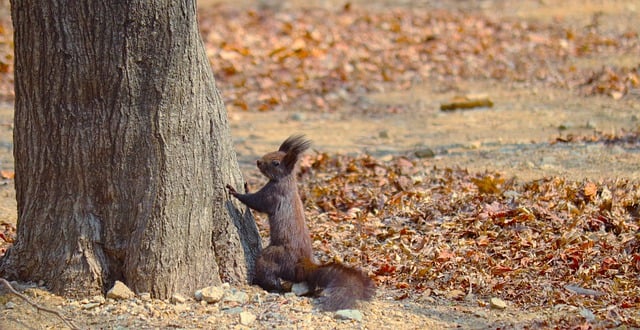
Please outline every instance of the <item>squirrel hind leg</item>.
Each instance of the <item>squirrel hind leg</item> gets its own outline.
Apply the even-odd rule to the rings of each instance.
[[[289,251],[282,246],[269,246],[262,251],[255,264],[255,275],[252,283],[258,285],[267,291],[283,293],[284,291],[281,280],[293,281],[295,276],[295,269],[293,259],[294,258]]]
[[[283,291],[282,283],[277,275],[278,265],[261,257],[259,257],[256,262],[255,269],[255,275],[253,279],[252,284],[257,285],[267,291],[271,292],[275,292],[282,293]]]

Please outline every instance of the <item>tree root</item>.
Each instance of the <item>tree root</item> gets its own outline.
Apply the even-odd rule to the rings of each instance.
[[[0,283],[4,284],[8,289],[11,293],[17,296],[25,301],[30,305],[34,307],[38,310],[48,312],[53,314],[60,318],[65,325],[73,330],[78,330],[80,329],[65,317],[58,311],[41,306],[29,300],[29,298],[15,290],[7,280],[1,277],[0,278]]]

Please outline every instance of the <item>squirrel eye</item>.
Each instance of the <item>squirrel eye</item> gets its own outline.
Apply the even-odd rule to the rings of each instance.
[[[272,165],[276,167],[280,165],[280,161],[277,160],[273,160],[272,163]]]

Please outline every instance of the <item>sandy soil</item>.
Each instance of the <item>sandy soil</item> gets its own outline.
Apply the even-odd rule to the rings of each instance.
[[[403,105],[411,110],[391,115],[373,116],[285,112],[273,113],[234,113],[230,115],[233,134],[237,141],[237,148],[241,161],[251,164],[257,155],[270,150],[292,132],[304,132],[314,140],[316,150],[323,152],[352,153],[368,153],[378,157],[401,154],[411,155],[417,150],[429,148],[434,151],[433,165],[441,167],[462,167],[475,171],[496,170],[523,180],[528,180],[557,175],[577,180],[586,178],[595,179],[610,177],[640,178],[640,171],[637,165],[640,160],[640,148],[636,146],[614,146],[599,144],[573,143],[569,144],[553,143],[557,138],[573,135],[589,135],[595,131],[618,132],[622,129],[633,129],[639,125],[640,104],[635,100],[614,101],[607,97],[580,97],[569,91],[543,89],[525,86],[504,85],[488,81],[468,82],[449,91],[439,92],[428,86],[415,88],[408,92],[396,92],[369,96],[370,102]],[[495,103],[494,107],[476,110],[445,112],[439,111],[439,104],[458,94],[481,94],[489,96]]]

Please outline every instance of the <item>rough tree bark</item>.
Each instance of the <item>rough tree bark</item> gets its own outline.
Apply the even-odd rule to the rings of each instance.
[[[224,183],[241,186],[241,176],[232,147],[225,109],[215,83],[197,26],[195,0],[112,1],[92,0],[66,1],[12,0],[12,12],[15,34],[15,179],[18,207],[18,239],[0,264],[0,274],[10,278],[44,282],[56,293],[73,296],[91,295],[103,292],[119,279],[137,292],[150,292],[154,297],[165,298],[176,292],[192,293],[194,289],[226,281],[246,281],[260,247],[259,235],[249,211],[241,214],[226,194]]]

